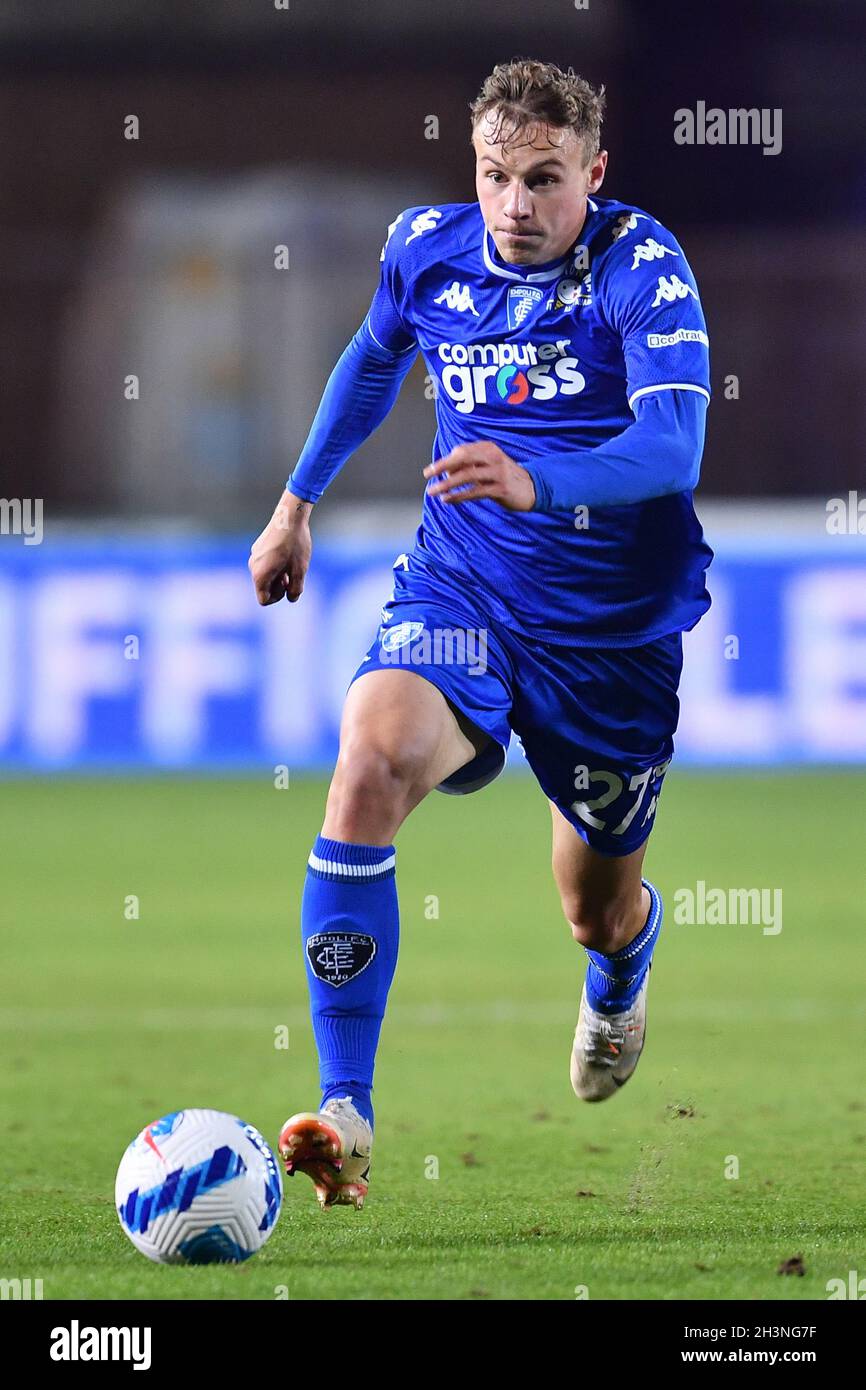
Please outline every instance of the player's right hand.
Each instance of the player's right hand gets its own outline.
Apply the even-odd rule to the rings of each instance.
[[[309,521],[312,505],[285,492],[269,523],[252,545],[248,565],[259,604],[265,607],[286,597],[291,603],[297,601],[303,591],[305,577],[311,560],[312,542]]]

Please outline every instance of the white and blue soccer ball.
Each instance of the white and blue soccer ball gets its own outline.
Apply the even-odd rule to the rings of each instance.
[[[116,1175],[115,1199],[121,1226],[139,1251],[155,1262],[174,1264],[201,1264],[245,1261],[262,1247],[274,1229],[281,1210],[283,1192],[281,1172],[271,1149],[257,1129],[233,1115],[210,1109],[190,1109],[173,1112],[146,1127],[127,1147]]]

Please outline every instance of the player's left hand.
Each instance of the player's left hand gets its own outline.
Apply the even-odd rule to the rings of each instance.
[[[439,495],[445,503],[462,503],[481,498],[490,498],[509,510],[526,511],[533,509],[535,501],[535,488],[529,473],[489,440],[455,447],[449,454],[425,467],[422,474],[428,479],[447,472],[448,476],[433,484],[428,490],[430,495]]]

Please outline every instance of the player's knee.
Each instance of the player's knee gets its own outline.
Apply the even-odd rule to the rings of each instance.
[[[587,948],[605,953],[618,948],[624,924],[629,917],[629,904],[623,900],[596,897],[577,891],[562,894],[562,906],[565,917],[571,928],[573,939]]]
[[[426,761],[420,750],[408,743],[397,748],[368,741],[350,741],[341,749],[332,785],[332,798],[343,814],[363,813],[368,807],[392,810],[395,815],[412,796],[414,789],[423,778]]]

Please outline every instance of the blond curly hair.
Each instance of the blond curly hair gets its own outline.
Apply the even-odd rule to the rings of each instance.
[[[528,136],[541,126],[559,128],[570,127],[584,143],[586,164],[599,152],[606,90],[602,84],[597,90],[570,67],[565,72],[555,64],[527,58],[516,58],[506,63],[497,64],[484,82],[477,96],[469,105],[473,135],[480,120],[490,115],[493,127],[486,139],[503,147],[532,142],[528,139],[516,140],[517,135]]]

